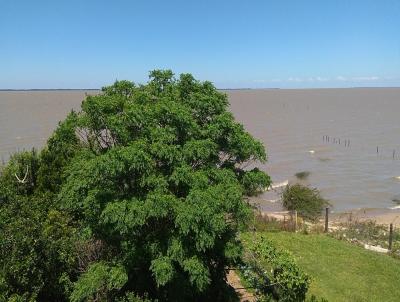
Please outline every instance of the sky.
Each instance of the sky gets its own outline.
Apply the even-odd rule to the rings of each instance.
[[[198,79],[211,81],[219,88],[308,88],[331,87],[387,87],[400,86],[400,0],[331,0],[278,0],[274,1],[260,0],[217,0],[209,1],[171,0],[147,1],[109,0],[0,0],[0,89],[79,88],[98,88],[123,79],[145,84],[149,71],[155,69],[172,69],[175,74],[191,73]]]

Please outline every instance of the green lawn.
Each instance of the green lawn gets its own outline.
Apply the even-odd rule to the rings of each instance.
[[[276,233],[263,233],[267,238],[274,242],[276,246],[290,251],[294,256],[299,266],[312,277],[312,281],[309,291],[309,295],[313,294],[319,297],[323,297],[330,302],[335,301],[393,301],[400,302],[400,261],[388,256],[365,250],[362,248],[343,241],[340,241],[324,235],[307,235],[284,232],[278,232]],[[252,238],[250,234],[244,234],[243,239],[246,241]]]

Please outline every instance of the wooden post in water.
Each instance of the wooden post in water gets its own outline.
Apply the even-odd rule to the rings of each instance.
[[[379,152],[379,150],[378,145],[376,149],[377,155]]]
[[[326,233],[328,232],[328,228],[329,216],[328,218],[329,214],[329,209],[330,208],[326,207],[325,212],[325,227],[324,232]]]
[[[339,144],[341,144],[340,139],[339,137]]]
[[[390,252],[392,249],[393,233],[393,225],[391,222],[389,230],[389,248],[388,248]]]
[[[393,159],[395,159],[395,150],[393,150]]]

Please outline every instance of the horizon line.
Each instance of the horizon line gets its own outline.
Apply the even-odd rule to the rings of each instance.
[[[364,88],[368,89],[375,88],[379,89],[392,88],[400,88],[400,86],[351,86],[349,87],[283,87],[285,88],[277,87],[250,87],[228,88],[223,88],[215,87],[219,90],[302,90],[335,89],[357,89]],[[102,88],[19,88],[15,89],[9,88],[0,88],[0,91],[4,92],[9,91],[101,91]]]

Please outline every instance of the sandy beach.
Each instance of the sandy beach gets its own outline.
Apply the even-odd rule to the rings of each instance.
[[[390,210],[386,209],[369,208],[357,209],[339,213],[331,213],[331,220],[335,222],[347,222],[351,220],[354,221],[369,221],[367,220],[375,221],[377,224],[388,225],[392,223],[395,226],[400,227],[400,209]]]

